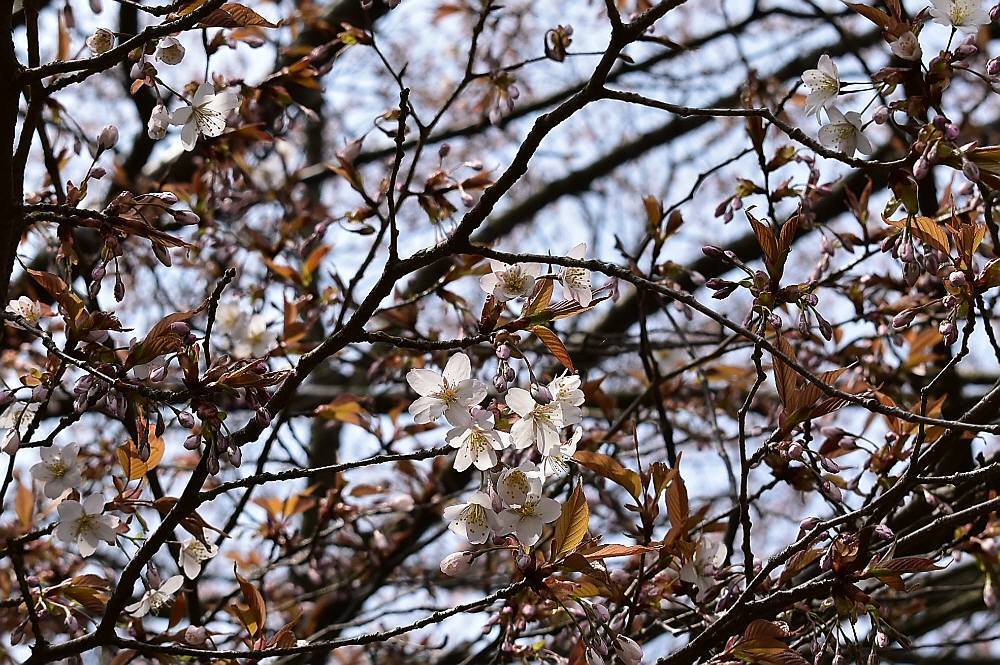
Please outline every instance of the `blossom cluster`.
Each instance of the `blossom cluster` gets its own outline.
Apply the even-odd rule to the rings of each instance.
[[[864,131],[869,123],[883,124],[889,120],[889,109],[879,108],[870,121],[865,122],[861,113],[854,111],[843,112],[836,104],[841,95],[859,92],[865,88],[843,89],[853,84],[842,82],[837,64],[825,53],[820,57],[816,68],[805,71],[800,78],[810,91],[805,102],[805,111],[822,122],[822,113],[826,113],[827,121],[820,128],[818,138],[821,144],[851,157],[858,151],[866,155],[873,154],[872,145]],[[934,22],[951,27],[954,32],[976,33],[981,26],[991,23],[990,14],[983,8],[981,0],[934,0],[929,12]],[[901,59],[919,65],[924,55],[919,41],[919,28],[901,31],[889,45],[891,53]],[[976,54],[975,38],[971,36],[969,41],[955,49],[954,57],[960,59]],[[891,91],[883,84],[877,83],[873,85],[876,95],[872,101],[880,94]]]
[[[524,548],[539,542],[545,525],[556,520],[561,513],[560,504],[542,493],[547,478],[564,473],[582,435],[582,406],[585,399],[579,375],[564,373],[545,384],[533,380],[529,389],[510,386],[517,374],[510,365],[511,347],[506,339],[496,341],[498,366],[493,385],[504,406],[494,399],[484,408],[489,391],[486,385],[473,375],[471,358],[463,351],[452,355],[441,372],[423,368],[411,369],[405,379],[419,396],[408,408],[416,424],[429,424],[443,417],[451,427],[444,438],[457,451],[453,465],[458,472],[474,467],[484,474],[483,487],[463,503],[446,508],[444,515],[451,530],[474,544],[483,544],[493,535],[513,534]],[[530,296],[543,270],[538,263],[508,264],[491,260],[491,271],[480,279],[481,289],[501,303]],[[567,297],[582,307],[590,307],[594,297],[589,270],[567,266],[557,276]],[[584,259],[587,245],[579,244],[569,251],[569,258]],[[525,452],[537,454],[537,461],[527,459]],[[507,450],[508,463],[501,461]]]
[[[583,430],[575,426],[581,422],[584,397],[579,376],[565,373],[545,385],[534,384],[531,391],[515,387],[506,391],[505,399],[508,412],[519,416],[507,431],[498,429],[496,423],[499,405],[485,409],[480,406],[487,396],[487,385],[472,376],[471,359],[461,351],[452,356],[441,373],[426,369],[411,369],[406,380],[420,396],[410,407],[410,413],[418,424],[433,422],[443,416],[452,427],[446,434],[446,442],[457,451],[453,466],[460,472],[473,467],[485,473],[497,469],[502,451],[534,449],[540,456],[539,464],[527,461],[501,471],[495,481],[495,499],[486,491],[477,491],[466,503],[450,507],[444,512],[452,530],[475,544],[482,544],[492,535],[515,534],[522,545],[531,546],[540,539],[544,525],[559,517],[559,503],[542,495],[545,478],[564,472],[566,462],[574,452]],[[573,427],[572,434],[566,435],[566,429]]]

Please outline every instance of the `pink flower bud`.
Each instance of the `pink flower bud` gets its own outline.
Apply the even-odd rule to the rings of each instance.
[[[903,329],[909,326],[915,318],[917,312],[913,309],[907,309],[897,314],[893,317],[892,324],[893,328],[897,329]]]
[[[553,398],[551,393],[547,387],[541,384],[533,383],[530,388],[530,394],[535,401],[542,405],[546,405],[552,402]]]
[[[975,162],[969,161],[964,161],[962,169],[963,173],[967,179],[973,182],[979,182],[981,176],[979,167]]]
[[[185,630],[184,637],[185,641],[189,644],[196,645],[201,645],[208,639],[207,630],[201,626],[195,626],[191,625]]]
[[[878,524],[874,529],[874,533],[880,538],[887,541],[890,541],[894,539],[895,535],[891,528],[883,524]]]
[[[628,665],[639,665],[642,659],[643,653],[641,646],[629,637],[623,635],[619,635],[616,642],[615,648],[620,658]]]
[[[119,133],[117,127],[113,125],[108,125],[101,130],[98,139],[98,148],[101,150],[106,150],[115,146],[119,138]]]
[[[465,551],[453,553],[445,557],[440,564],[440,570],[445,574],[449,576],[456,577],[465,573],[471,568],[474,552]]]

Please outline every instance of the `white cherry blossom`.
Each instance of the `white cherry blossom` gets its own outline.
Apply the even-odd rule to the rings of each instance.
[[[116,37],[114,33],[107,29],[103,28],[99,28],[84,41],[86,45],[94,55],[99,55],[108,52],[114,45]]]
[[[0,446],[6,453],[11,454],[18,449],[23,434],[33,420],[41,405],[36,402],[13,402],[0,415],[0,430],[4,430]]]
[[[6,309],[6,311],[19,316],[26,320],[30,325],[36,325],[42,316],[42,311],[39,303],[26,296],[22,296],[18,298],[10,301]]]
[[[481,544],[486,542],[490,535],[498,526],[497,516],[492,507],[492,501],[487,493],[480,491],[472,493],[467,503],[450,506],[444,509],[443,514],[444,518],[450,522],[448,528],[453,532],[466,539],[472,544]]]
[[[40,453],[41,460],[30,468],[31,475],[38,481],[44,484],[44,493],[47,498],[54,499],[62,495],[65,491],[78,488],[83,483],[78,462],[79,444],[71,443],[64,446],[55,445],[41,448]]]
[[[156,52],[156,58],[168,65],[177,65],[183,60],[185,53],[185,48],[175,37],[165,37],[159,41]]]
[[[544,405],[536,402],[528,391],[520,388],[511,388],[506,395],[506,403],[521,419],[510,428],[515,448],[521,450],[535,444],[543,456],[559,444],[559,430],[563,426],[561,405],[554,401]]]
[[[693,556],[682,567],[679,572],[680,579],[694,585],[698,588],[697,599],[701,600],[705,595],[715,584],[714,574],[718,568],[722,566],[726,558],[727,550],[723,543],[714,544],[706,538],[701,538],[697,543]]]
[[[103,514],[105,499],[102,494],[94,494],[85,498],[82,503],[74,500],[65,500],[58,505],[58,512],[60,520],[55,530],[55,535],[64,542],[77,544],[82,556],[87,557],[95,552],[100,540],[114,545],[116,538],[115,528],[118,522],[117,518]]]
[[[917,37],[912,31],[906,31],[890,44],[890,49],[893,54],[903,59],[911,61],[919,61],[922,56],[922,50]]]
[[[807,97],[805,104],[806,113],[819,115],[821,110],[829,107],[836,99],[839,93],[841,85],[837,66],[827,54],[822,54],[818,61],[817,68],[808,70],[802,74],[801,79],[810,89],[810,93]]]
[[[582,382],[580,376],[575,374],[565,374],[556,378],[546,386],[553,398],[553,402],[558,404],[562,413],[562,426],[569,426],[577,424],[582,421],[582,411],[581,407],[585,400],[584,394],[580,387]]]
[[[269,328],[267,318],[259,313],[251,316],[243,328],[232,331],[230,335],[238,339],[233,351],[235,356],[243,358],[249,357],[258,358],[265,357],[274,347],[277,341],[277,333]]]
[[[487,389],[483,383],[471,377],[471,361],[466,354],[459,352],[450,358],[441,374],[429,369],[420,368],[410,370],[406,376],[407,382],[421,397],[410,404],[409,411],[417,424],[430,423],[444,414],[449,423],[456,427],[467,426],[470,422],[469,408],[480,403],[487,396]]]
[[[239,304],[235,302],[226,302],[218,306],[215,320],[217,329],[231,335],[237,334],[237,331],[246,325],[247,319],[247,314]]]
[[[584,268],[572,267],[564,267],[560,272],[560,282],[564,290],[570,299],[577,301],[582,307],[588,307],[593,299],[593,292],[590,272]],[[567,258],[582,260],[586,257],[586,243],[580,243],[572,248],[567,254]]]
[[[963,32],[974,33],[978,31],[979,27],[990,23],[989,13],[984,9],[981,0],[932,0],[933,7],[930,12],[935,22],[944,25],[953,27]]]
[[[210,542],[207,546],[196,538],[192,537],[183,542],[179,554],[179,563],[184,573],[188,578],[193,579],[200,574],[203,562],[213,558],[218,552],[218,547]]]
[[[503,302],[530,294],[536,279],[542,273],[542,265],[535,263],[529,263],[510,265],[490,259],[491,272],[480,277],[480,285],[484,292],[491,294],[499,301]]]
[[[820,128],[818,136],[821,143],[825,146],[843,153],[852,158],[859,149],[863,154],[870,155],[873,151],[870,140],[864,135],[861,114],[854,112],[842,113],[839,109],[832,107],[828,111],[830,122]]]
[[[174,575],[157,587],[151,586],[137,602],[125,607],[125,611],[134,617],[139,618],[151,613],[155,614],[163,607],[170,603],[174,595],[183,587],[183,577],[179,575]]]
[[[543,455],[541,460],[540,467],[542,472],[546,477],[564,474],[567,470],[567,463],[575,453],[579,442],[582,437],[583,432],[582,428],[576,427],[567,441],[561,443],[549,450],[547,454]]]
[[[169,118],[172,125],[182,125],[181,142],[186,151],[193,150],[197,142],[198,136],[216,137],[222,134],[226,127],[226,115],[239,105],[239,94],[228,89],[218,93],[214,92],[214,86],[206,81],[199,86],[189,106],[184,106],[174,111]]]
[[[493,413],[473,406],[468,424],[451,429],[446,436],[447,443],[458,450],[454,464],[456,471],[463,471],[472,466],[483,471],[496,467],[498,459],[496,453],[510,445],[510,435],[494,429]]]
[[[147,125],[147,135],[154,140],[159,140],[165,137],[170,123],[170,114],[164,104],[157,104],[151,112]]]
[[[505,505],[514,506],[524,504],[530,495],[537,495],[541,493],[543,479],[540,471],[533,462],[524,462],[518,467],[507,468],[500,474],[496,484],[497,493]]]
[[[532,492],[525,498],[524,502],[501,512],[498,518],[500,525],[498,531],[502,533],[513,533],[518,539],[521,544],[527,547],[536,544],[540,538],[545,524],[550,523],[559,518],[561,511],[560,504],[553,499]]]

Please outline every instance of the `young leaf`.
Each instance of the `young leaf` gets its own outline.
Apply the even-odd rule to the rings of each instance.
[[[574,365],[567,349],[556,333],[547,327],[538,325],[540,326],[534,326],[530,329],[543,343],[553,356],[557,359],[567,368],[571,371],[575,371]]]
[[[266,623],[267,613],[265,603],[263,598],[259,591],[251,582],[244,578],[234,569],[243,597],[248,606],[249,610],[247,616],[250,620],[247,625],[247,628],[253,638],[256,638],[262,634]]]
[[[572,455],[574,459],[599,475],[612,481],[624,488],[637,502],[641,502],[642,486],[640,476],[635,472],[626,468],[609,456],[595,452],[581,450]]]
[[[562,508],[561,516],[557,522],[555,529],[554,546],[556,558],[572,551],[583,541],[589,526],[589,507],[581,485],[577,485]]]

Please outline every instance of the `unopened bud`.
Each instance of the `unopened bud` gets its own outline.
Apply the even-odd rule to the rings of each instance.
[[[800,532],[808,532],[813,530],[817,526],[822,522],[818,517],[811,516],[800,521],[799,526]]]
[[[788,448],[787,453],[789,458],[799,460],[801,460],[804,452],[804,448],[801,443],[797,442],[793,442]]]
[[[98,146],[100,150],[106,150],[115,146],[119,138],[119,133],[117,127],[113,125],[108,125],[101,130],[98,139]]]
[[[978,52],[978,47],[974,44],[967,43],[958,47],[955,51],[955,55],[957,59],[962,60],[975,56]]]
[[[530,393],[533,399],[538,403],[542,405],[546,405],[552,402],[553,398],[551,393],[547,387],[541,384],[533,383],[530,389]]]
[[[913,309],[907,309],[895,315],[892,320],[892,326],[896,329],[903,329],[909,326],[915,318],[917,311]]]
[[[979,166],[974,162],[968,160],[963,162],[962,171],[967,179],[973,182],[979,182],[981,176]]]
[[[191,625],[185,630],[184,637],[185,641],[189,644],[196,645],[201,645],[207,640],[207,630],[201,626],[195,626]]]
[[[453,553],[445,557],[440,564],[440,570],[445,574],[453,577],[461,575],[465,573],[471,568],[473,556],[473,552],[465,551]]]
[[[728,255],[723,249],[712,245],[707,245],[702,247],[702,251],[707,257],[728,263],[730,262]]]
[[[880,524],[874,527],[874,534],[883,540],[890,541],[894,539],[895,535],[891,528],[884,524]]]

